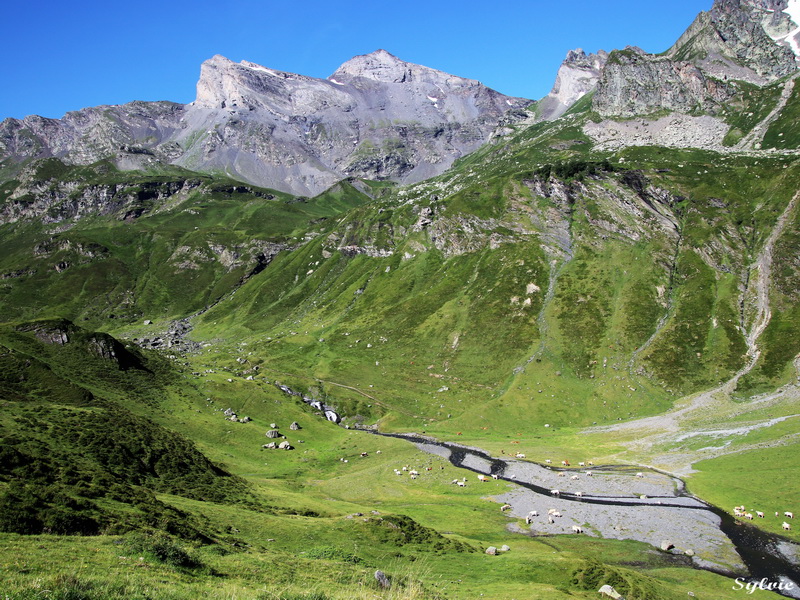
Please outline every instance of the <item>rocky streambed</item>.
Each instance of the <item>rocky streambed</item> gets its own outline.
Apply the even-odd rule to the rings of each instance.
[[[521,459],[495,458],[479,449],[407,435],[395,435],[416,444],[419,449],[448,459],[453,465],[514,483],[508,492],[492,497],[499,503],[510,504],[508,531],[522,534],[540,536],[575,533],[573,527],[579,527],[583,535],[613,539],[636,540],[650,544],[694,566],[734,577],[743,576],[756,581],[763,579],[784,584],[783,595],[800,598],[800,546],[786,539],[737,521],[730,515],[686,493],[682,480],[661,472],[624,466],[604,466],[566,467],[540,464]],[[473,485],[482,485],[476,477]],[[528,516],[529,523],[520,522]]]

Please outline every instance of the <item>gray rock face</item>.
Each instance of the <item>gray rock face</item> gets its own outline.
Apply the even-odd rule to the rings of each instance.
[[[247,61],[236,63],[218,55],[202,63],[196,101],[186,106],[165,102],[136,102],[124,105],[90,108],[68,114],[59,120],[30,116],[22,120],[6,119],[0,126],[0,156],[17,161],[54,156],[69,163],[88,164],[109,157],[121,168],[134,169],[174,163],[197,171],[221,171],[241,180],[297,194],[317,194],[347,176],[415,182],[443,172],[455,159],[478,148],[491,137],[498,125],[531,101],[504,96],[475,81],[402,61],[384,50],[351,59],[326,80],[273,70]]]
[[[608,53],[602,50],[595,54],[587,54],[581,49],[569,51],[558,72],[554,86],[550,93],[541,100],[537,106],[538,118],[542,120],[554,120],[562,115],[578,100],[595,89],[608,57]]]
[[[691,60],[709,74],[716,77],[746,80],[760,85],[771,82],[793,72],[797,67],[796,55],[791,43],[797,34],[788,35],[798,27],[784,10],[788,6],[788,0],[716,0],[710,11],[700,13],[694,22],[667,53],[668,57],[680,60]]]
[[[685,113],[705,112],[715,115],[720,105],[734,96],[735,90],[727,81],[740,80],[760,85],[768,84],[796,71],[798,67],[800,28],[784,10],[788,5],[788,0],[716,0],[710,12],[702,12],[671,49],[662,55],[650,55],[635,47],[612,52],[602,70],[592,106],[602,115],[626,117],[649,114],[663,110]]]
[[[592,106],[602,115],[612,115],[626,117],[647,114],[663,110],[682,112],[702,111],[715,112],[719,105],[733,96],[734,90],[725,82],[706,76],[702,70],[690,62],[682,62],[647,54],[639,48],[629,47],[623,50],[612,52],[603,71]]]

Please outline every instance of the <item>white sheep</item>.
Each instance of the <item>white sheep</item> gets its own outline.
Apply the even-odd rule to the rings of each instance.
[[[479,481],[483,482],[487,482],[488,480],[488,479],[485,475],[481,474],[480,473],[477,477]]]
[[[496,474],[492,474],[492,477],[494,480],[498,480],[498,475]]]
[[[464,487],[466,486],[466,482],[464,481],[456,481],[456,484],[460,487]]]
[[[637,478],[643,478],[644,476],[645,475],[641,472],[637,472],[636,475]]]
[[[583,531],[582,528],[576,525],[573,525],[572,528],[573,533],[579,534],[584,532]]]
[[[783,522],[782,525],[783,530],[785,530],[787,531],[791,529],[791,525],[789,523],[785,522]]]
[[[765,516],[763,512],[761,511],[756,511],[756,515],[760,518],[764,518]]]
[[[500,510],[503,512],[510,510],[513,507],[509,504],[505,504],[501,506]]]
[[[793,514],[794,513],[786,511],[788,512],[784,512],[784,516],[789,517],[787,518],[793,519]]]
[[[553,489],[550,491],[551,495],[558,496],[560,496],[560,491],[557,489]]]

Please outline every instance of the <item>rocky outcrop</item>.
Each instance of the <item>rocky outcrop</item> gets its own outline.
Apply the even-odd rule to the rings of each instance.
[[[0,156],[19,163],[34,158],[57,157],[71,164],[90,164],[107,157],[122,169],[154,168],[160,165],[175,164],[199,171],[224,172],[237,179],[301,195],[316,195],[347,176],[414,182],[442,173],[455,159],[474,150],[491,138],[500,123],[508,121],[506,113],[530,105],[530,100],[505,96],[477,82],[401,60],[382,50],[347,61],[327,81],[271,69],[246,61],[237,64],[220,55],[203,62],[195,102],[185,106],[164,102],[136,102],[120,106],[103,106],[70,113],[60,120],[30,116],[22,120],[8,119],[0,125]]]
[[[739,79],[762,85],[776,80],[795,71],[797,67],[797,25],[786,11],[788,0],[716,0],[710,11],[700,13],[694,22],[666,54],[671,59],[691,61],[710,75],[718,78]]]
[[[800,29],[787,11],[788,0],[716,0],[710,12],[702,12],[674,45],[664,55],[650,55],[635,46],[612,52],[602,70],[593,101],[593,108],[602,115],[624,117],[646,115],[662,111],[716,114],[723,103],[729,101],[737,92],[730,80],[745,81],[759,85],[765,85],[795,72],[798,67]]]
[[[727,83],[708,76],[700,68],[689,62],[676,61],[648,54],[635,46],[611,53],[601,76],[597,91],[593,99],[593,108],[602,115],[610,115],[626,117],[649,114],[665,110],[686,113],[699,111],[716,113],[721,104],[733,96],[735,90]]]
[[[537,106],[538,119],[545,120],[553,120],[561,116],[576,102],[581,98],[594,90],[599,80],[603,68],[608,58],[608,53],[602,50],[595,54],[587,54],[581,49],[569,51],[558,72],[552,91],[540,101]]]

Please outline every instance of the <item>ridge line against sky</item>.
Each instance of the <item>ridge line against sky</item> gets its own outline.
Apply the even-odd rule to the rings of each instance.
[[[0,94],[0,120],[34,114],[60,119],[66,112],[92,106],[127,103],[134,100],[192,102],[201,62],[218,53],[236,62],[246,60],[279,70],[325,79],[349,58],[383,48],[403,60],[479,81],[504,94],[539,100],[551,90],[559,66],[569,49],[583,48],[587,53],[636,45],[653,54],[667,50],[701,11],[709,10],[713,0],[674,0],[668,3],[645,3],[628,0],[601,2],[586,0],[558,3],[535,0],[487,3],[473,0],[435,2],[415,0],[367,7],[353,0],[279,2],[250,0],[233,2],[141,0],[133,4],[87,0],[78,4],[46,0],[36,3],[9,3],[5,9],[6,31],[0,40],[0,69],[5,94]]]

